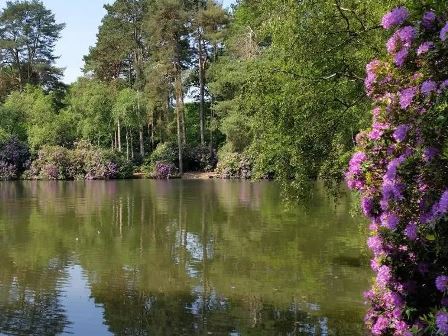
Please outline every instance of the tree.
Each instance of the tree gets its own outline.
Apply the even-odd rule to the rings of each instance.
[[[21,90],[28,84],[40,85],[47,89],[52,89],[57,85],[62,74],[62,71],[54,66],[54,63],[57,58],[54,54],[55,43],[60,36],[60,34],[65,25],[56,23],[54,14],[50,10],[46,9],[42,2],[37,0],[25,1],[7,1],[6,6],[0,13],[0,74],[8,78],[11,85],[10,89],[17,88]]]
[[[114,105],[116,97],[116,90],[114,85],[91,79],[81,78],[72,85],[67,96],[67,102],[68,106],[64,112],[71,115],[76,126],[77,134],[78,138],[83,139],[105,146],[111,146],[117,148],[118,144],[117,138],[115,132],[115,125],[112,116],[112,109]]]
[[[126,129],[126,148],[127,158],[129,161],[130,153],[133,158],[132,134],[131,130],[137,128],[139,131],[139,147],[141,156],[144,157],[143,127],[146,119],[146,110],[144,107],[144,102],[141,95],[138,91],[129,88],[125,88],[118,93],[117,98],[112,111],[114,119],[116,120],[117,124],[123,125]]]
[[[185,143],[184,101],[184,89],[182,83],[182,71],[188,64],[190,57],[190,50],[189,46],[187,24],[188,18],[187,13],[180,0],[156,0],[151,5],[146,27],[150,38],[150,48],[152,51],[153,62],[165,70],[173,89],[175,101],[175,106],[177,125],[177,134],[179,165],[179,170],[182,175],[183,172],[183,159],[182,148]]]
[[[341,180],[347,156],[353,146],[354,133],[366,124],[368,117],[365,111],[369,103],[363,91],[363,79],[364,65],[378,50],[377,46],[384,42],[384,36],[378,25],[383,9],[397,1],[366,1],[360,2],[332,0],[321,1],[316,11],[316,1],[243,0],[236,7],[226,40],[226,53],[211,70],[212,78],[211,88],[216,100],[213,107],[220,119],[220,130],[225,133],[245,128],[247,137],[239,150],[249,154],[257,176],[273,175],[285,181],[294,181],[283,184],[303,193],[307,188],[307,184],[319,177],[327,181]]]
[[[200,137],[201,145],[205,145],[205,106],[206,84],[206,72],[210,61],[216,61],[218,52],[218,45],[223,42],[223,31],[228,21],[228,15],[224,9],[213,0],[210,0],[205,3],[198,1],[197,10],[193,13],[192,24],[193,35],[195,39],[199,88],[199,103]]]
[[[113,4],[104,6],[107,12],[106,16],[103,19],[97,35],[97,42],[95,46],[90,49],[89,53],[85,58],[85,72],[92,72],[96,78],[107,81],[111,81],[117,79],[121,79],[127,82],[129,86],[135,86],[140,90],[144,85],[144,62],[147,58],[148,52],[143,29],[143,20],[147,11],[147,2],[144,0],[117,0]]]
[[[23,136],[23,129],[26,133],[26,137],[31,149],[35,150],[46,144],[55,145],[69,145],[73,142],[74,134],[74,126],[72,121],[64,114],[59,114],[54,107],[54,95],[45,93],[41,88],[30,86],[26,86],[22,92],[16,91],[10,94],[6,100],[2,109],[7,116],[17,123],[14,127],[12,125],[8,128],[8,124],[2,120],[2,126],[7,128],[13,135]]]

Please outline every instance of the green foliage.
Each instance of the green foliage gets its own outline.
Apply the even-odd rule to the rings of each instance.
[[[118,94],[114,106],[113,105],[112,113],[114,120],[121,120],[125,126],[133,127],[137,127],[144,124],[146,115],[146,110],[144,105],[144,101],[142,95],[138,92],[132,89],[128,88],[123,88]]]
[[[78,137],[82,139],[94,141],[100,144],[108,144],[110,140],[113,127],[113,121],[111,112],[115,103],[116,89],[112,86],[99,81],[86,79],[81,79],[74,83],[71,87],[68,94],[67,101],[68,106],[65,112],[74,119],[75,124]]]
[[[147,0],[136,0],[132,1],[124,0],[117,0],[111,4],[104,5],[107,13],[103,19],[97,37],[97,42],[95,46],[90,49],[89,53],[84,59],[86,72],[93,72],[98,79],[108,82],[121,78],[126,78],[129,84],[141,87],[143,67],[143,62],[147,53],[144,41],[143,20],[147,12]]]
[[[54,14],[44,6],[42,2],[37,0],[28,0],[24,1],[7,1],[5,6],[0,12],[0,52],[2,61],[0,67],[1,83],[4,75],[9,85],[7,92],[17,89],[21,89],[27,84],[40,85],[46,88],[51,89],[57,87],[62,71],[54,66],[56,58],[54,54],[55,43],[59,37],[61,32],[65,25],[56,23]]]
[[[330,176],[339,180],[342,176],[344,159],[353,146],[352,138],[367,122],[368,103],[363,90],[364,64],[378,52],[378,46],[385,41],[383,33],[378,29],[381,16],[385,8],[390,8],[396,1],[377,2],[373,1],[347,1],[343,4],[329,0],[320,2],[318,11],[314,1],[288,1],[264,0],[255,2],[246,0],[237,5],[226,41],[227,52],[212,68],[210,88],[217,101],[214,108],[220,121],[219,127],[226,136],[227,140],[238,153],[247,153],[254,158],[254,169],[257,175],[273,172],[276,177],[286,180],[293,179],[299,190],[310,179]]]
[[[251,161],[247,155],[232,151],[230,146],[224,146],[218,153],[219,160],[216,169],[216,171],[220,177],[227,179],[240,178],[245,179],[249,179],[253,177],[252,166],[253,166]]]
[[[35,150],[44,145],[62,145],[72,143],[74,135],[72,122],[69,116],[63,113],[59,115],[54,108],[54,96],[51,94],[46,94],[42,89],[37,87],[27,86],[23,92],[15,91],[9,95],[0,111],[0,113],[6,116],[1,125],[6,133],[15,135],[22,139],[27,139],[31,149]]]

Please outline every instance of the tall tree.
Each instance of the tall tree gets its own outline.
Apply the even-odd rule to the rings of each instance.
[[[178,150],[179,170],[182,175],[183,171],[183,153],[182,148],[185,143],[184,102],[184,90],[182,82],[182,71],[187,65],[190,59],[190,53],[187,22],[188,22],[188,14],[180,0],[156,0],[151,3],[150,12],[147,22],[147,29],[150,36],[150,48],[152,53],[153,61],[160,67],[166,70],[166,74],[173,88],[174,95],[177,126],[177,136]]]
[[[192,20],[192,28],[195,41],[195,47],[197,55],[198,82],[199,86],[199,109],[200,131],[200,137],[201,145],[205,145],[205,106],[206,84],[206,71],[210,61],[215,61],[218,51],[218,45],[222,43],[224,35],[223,32],[225,27],[228,22],[228,15],[224,9],[213,0],[209,0],[206,2],[198,1],[197,9],[194,13]]]
[[[114,85],[92,79],[81,78],[72,85],[66,99],[68,106],[65,112],[71,115],[75,121],[78,137],[101,145],[107,146],[111,144],[116,146],[116,139],[115,134],[116,130],[112,115],[112,111],[116,98],[116,89]]]
[[[113,4],[104,6],[107,12],[101,23],[97,37],[97,42],[95,46],[91,48],[88,55],[84,57],[85,63],[84,72],[92,72],[95,77],[102,80],[109,81],[120,79],[127,82],[128,86],[134,86],[138,89],[142,89],[144,77],[143,74],[144,62],[147,58],[148,54],[142,23],[147,11],[147,1],[143,0],[117,0]]]
[[[54,54],[55,43],[60,36],[60,34],[65,25],[56,23],[54,14],[44,6],[42,2],[37,0],[25,1],[7,1],[6,6],[0,13],[0,74],[9,78],[10,83],[20,89],[24,88],[26,84],[40,85],[47,89],[51,89],[58,85],[59,80],[62,75],[62,71],[54,66],[55,61],[57,58]]]

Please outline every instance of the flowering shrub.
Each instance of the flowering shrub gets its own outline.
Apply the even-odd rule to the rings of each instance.
[[[177,175],[177,170],[176,166],[172,163],[168,162],[157,162],[152,176],[157,179],[168,179]]]
[[[44,146],[38,153],[38,157],[32,164],[30,170],[25,174],[29,178],[47,179],[54,180],[77,179],[85,179],[89,180],[98,179],[108,179],[127,178],[133,175],[133,166],[119,153],[107,150],[99,149],[87,142],[82,141],[77,143],[75,148],[71,150],[58,146]]]
[[[346,179],[349,187],[360,192],[362,212],[370,219],[371,235],[367,242],[374,255],[370,266],[376,273],[376,280],[371,289],[365,295],[370,304],[370,309],[366,317],[366,323],[373,335],[448,335],[448,125],[448,24],[433,11],[428,11],[414,21],[406,8],[400,6],[384,16],[382,26],[386,29],[395,29],[386,46],[390,57],[385,60],[374,60],[368,64],[365,84],[366,92],[374,102],[372,111],[373,119],[371,128],[357,135],[357,151],[350,161]]]
[[[0,145],[0,180],[9,180],[18,178],[19,176],[27,166],[29,161],[30,155],[28,147],[23,143],[16,138],[12,137],[1,142]]]

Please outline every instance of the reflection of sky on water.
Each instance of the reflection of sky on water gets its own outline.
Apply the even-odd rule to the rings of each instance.
[[[88,282],[81,267],[77,265],[68,267],[68,278],[62,286],[61,302],[69,319],[70,324],[65,329],[63,334],[66,335],[72,334],[77,335],[113,335],[108,330],[107,326],[103,324],[103,307],[96,305],[94,301],[91,297],[91,293]]]

